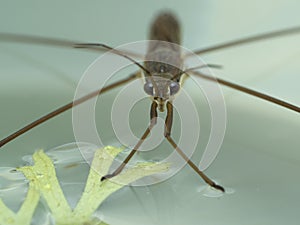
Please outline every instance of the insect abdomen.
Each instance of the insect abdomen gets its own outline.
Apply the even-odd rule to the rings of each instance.
[[[152,23],[150,31],[149,39],[155,41],[149,43],[148,50],[145,59],[145,66],[150,73],[154,76],[164,74],[168,74],[172,77],[179,73],[181,71],[177,68],[181,68],[182,64],[181,52],[179,47],[181,40],[180,26],[178,21],[176,17],[172,13],[168,12],[162,12],[156,17]]]
[[[181,41],[181,34],[179,22],[173,14],[169,12],[163,12],[158,15],[153,22],[151,26],[149,38],[151,40],[157,40],[171,42],[180,45]]]

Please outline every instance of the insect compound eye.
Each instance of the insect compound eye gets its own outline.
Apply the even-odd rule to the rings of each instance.
[[[172,81],[170,84],[169,88],[170,90],[170,94],[171,96],[176,94],[179,90],[180,88],[180,84],[178,82]]]
[[[144,85],[144,91],[149,95],[153,96],[154,95],[153,90],[153,84],[150,82],[146,82]]]

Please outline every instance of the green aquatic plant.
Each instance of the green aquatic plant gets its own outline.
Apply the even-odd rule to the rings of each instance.
[[[57,178],[55,168],[51,159],[41,149],[33,154],[34,165],[18,168],[24,175],[29,182],[27,195],[22,205],[17,213],[10,210],[0,198],[0,224],[11,225],[30,225],[33,215],[41,196],[47,204],[52,216],[55,221],[56,225],[108,225],[92,215],[105,199],[114,192],[126,185],[136,180],[149,175],[161,172],[167,171],[170,166],[166,163],[158,163],[148,162],[138,163],[133,167],[108,180],[100,181],[102,175],[107,174],[114,158],[121,152],[121,148],[107,147],[96,150],[90,169],[85,188],[79,201],[74,209],[71,208],[65,197]]]

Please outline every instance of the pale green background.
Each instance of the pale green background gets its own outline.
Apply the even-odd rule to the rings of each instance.
[[[207,173],[226,187],[234,189],[236,193],[218,198],[208,198],[197,192],[199,185],[203,185],[195,174],[188,168],[165,183],[134,191],[128,188],[111,197],[100,209],[106,221],[112,224],[213,224],[294,224],[298,224],[300,203],[300,183],[299,176],[300,146],[299,135],[300,123],[298,114],[237,92],[224,89],[228,114],[228,125],[223,147],[220,154]],[[196,49],[229,40],[278,29],[300,25],[299,0],[232,1],[210,1],[0,1],[0,31],[72,39],[83,42],[98,41],[114,46],[147,38],[148,26],[155,13],[162,9],[169,8],[178,14],[183,28],[183,46],[192,49]],[[78,80],[89,64],[96,58],[97,54],[65,49],[49,48],[0,43],[0,138],[4,137],[35,118],[71,100]],[[224,51],[206,56],[206,61],[224,65],[224,69],[215,73],[237,83],[251,87],[300,105],[300,93],[299,89],[300,75],[300,34],[291,37],[283,38]],[[1,166],[20,166],[22,156],[42,147],[46,149],[73,141],[71,123],[71,113],[69,112],[34,130],[2,148],[0,152]],[[145,102],[146,109],[140,109],[141,119],[133,126],[142,129],[147,123],[149,105]],[[110,123],[109,104],[106,109],[102,109],[102,125]],[[108,144],[112,144],[111,133],[105,135]],[[112,95],[107,95],[106,102],[111,102]]]

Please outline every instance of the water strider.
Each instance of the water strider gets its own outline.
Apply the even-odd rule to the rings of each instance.
[[[196,173],[200,175],[205,182],[211,186],[219,190],[224,191],[223,187],[215,183],[208,177],[185,155],[184,151],[180,149],[172,138],[171,133],[173,118],[173,106],[172,101],[181,88],[183,75],[192,76],[197,76],[246,93],[276,104],[299,113],[300,109],[298,106],[289,103],[273,97],[253,90],[233,83],[220,78],[213,78],[197,71],[197,68],[183,68],[184,60],[190,55],[183,55],[175,44],[181,45],[180,34],[180,27],[176,17],[171,13],[167,12],[163,12],[154,19],[151,27],[149,40],[159,40],[148,46],[148,52],[144,58],[146,62],[142,65],[134,60],[135,54],[116,50],[106,45],[97,43],[78,43],[70,41],[31,36],[10,34],[0,34],[0,40],[4,41],[19,42],[25,42],[35,44],[82,48],[94,50],[110,50],[116,54],[126,58],[139,67],[141,71],[136,72],[128,77],[89,94],[81,98],[67,104],[53,111],[31,123],[0,141],[0,147],[4,145],[38,125],[87,100],[136,79],[140,78],[140,74],[143,74],[145,82],[143,91],[151,97],[152,101],[150,113],[150,123],[141,138],[121,165],[114,173],[106,175],[101,179],[108,179],[121,172],[122,170],[138,150],[155,125],[157,121],[157,111],[167,111],[164,135],[166,139],[178,153]],[[225,43],[218,45],[194,51],[194,53],[199,55],[253,42],[300,32],[300,27],[297,27],[269,33]],[[168,58],[169,64],[161,63],[161,58]],[[179,66],[174,68],[174,64]]]

